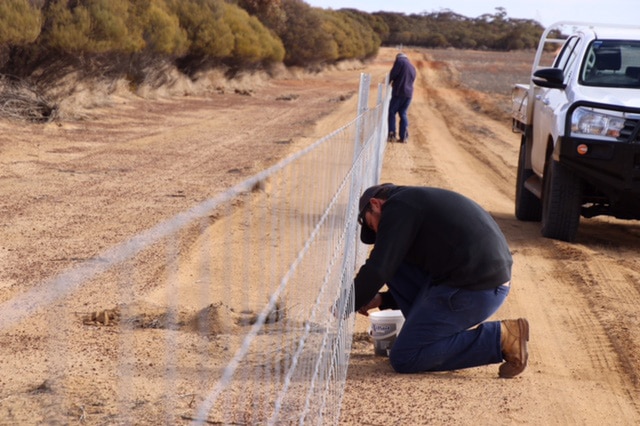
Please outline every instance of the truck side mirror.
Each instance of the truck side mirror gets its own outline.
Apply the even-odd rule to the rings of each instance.
[[[531,79],[533,83],[539,86],[549,88],[563,89],[567,86],[564,83],[564,74],[562,69],[556,68],[545,68],[534,72],[533,76],[538,78]]]

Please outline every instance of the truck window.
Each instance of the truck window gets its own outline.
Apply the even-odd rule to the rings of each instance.
[[[587,50],[582,66],[580,76],[580,83],[587,86],[629,88],[640,88],[640,41],[614,40],[594,40]]]
[[[562,69],[565,74],[565,81],[569,79],[572,71],[572,67],[575,62],[577,58],[576,47],[580,40],[578,36],[574,36],[567,39],[561,50],[555,59],[553,67]]]

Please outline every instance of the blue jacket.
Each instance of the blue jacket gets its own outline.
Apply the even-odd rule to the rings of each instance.
[[[399,53],[397,56],[389,75],[390,82],[392,86],[392,97],[400,97],[411,98],[413,95],[413,87],[416,76],[416,72],[415,68],[411,63],[406,55]]]

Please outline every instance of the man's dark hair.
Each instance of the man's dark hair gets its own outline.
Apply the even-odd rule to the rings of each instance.
[[[383,199],[381,200],[387,200],[389,197],[392,191],[395,187],[396,186],[390,183],[386,183],[388,184],[383,184],[380,189],[375,195],[375,196],[371,198]]]

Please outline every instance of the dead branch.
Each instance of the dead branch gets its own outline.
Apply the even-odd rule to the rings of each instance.
[[[58,111],[58,106],[44,98],[38,91],[23,80],[6,75],[0,74],[0,117],[4,118],[42,123],[53,121],[57,117]]]

